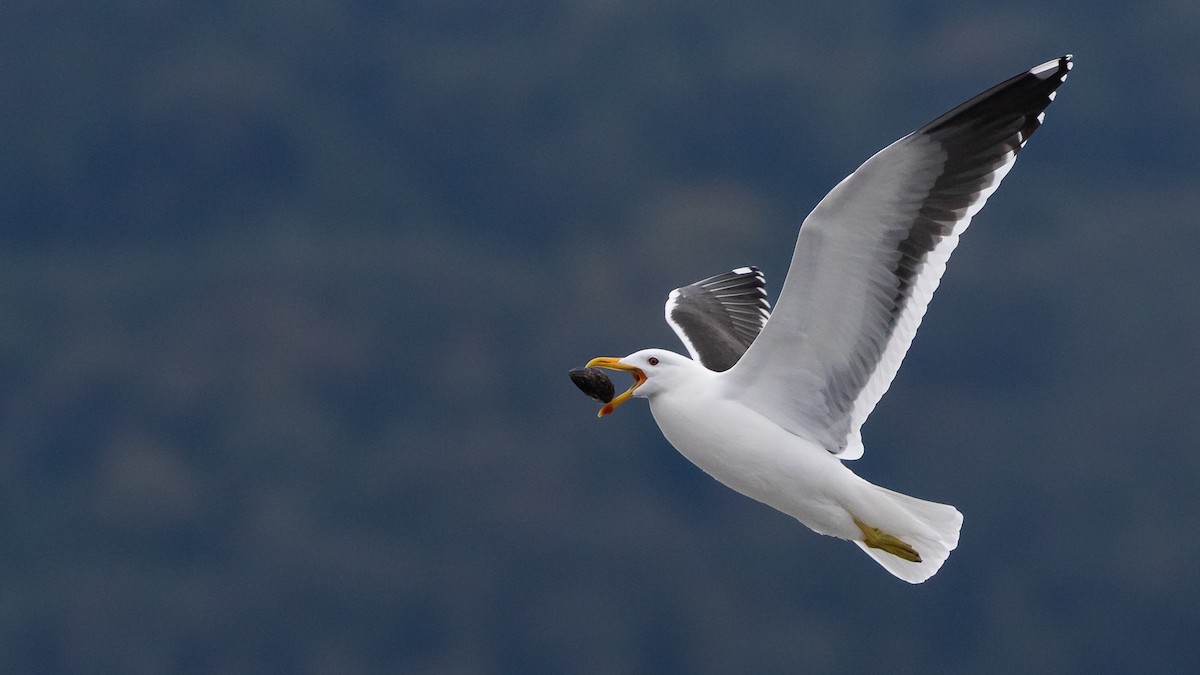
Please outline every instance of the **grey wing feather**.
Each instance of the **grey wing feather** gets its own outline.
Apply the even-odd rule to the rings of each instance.
[[[673,290],[669,295],[665,309],[666,319],[685,345],[692,357],[710,370],[725,371],[735,364],[758,336],[770,315],[770,305],[767,299],[764,276],[756,267],[743,267]]]

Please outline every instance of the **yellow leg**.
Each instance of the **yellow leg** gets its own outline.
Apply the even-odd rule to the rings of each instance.
[[[863,534],[863,541],[866,546],[882,550],[908,561],[918,563],[922,561],[921,557],[913,547],[907,543],[890,534],[885,533],[878,529],[867,525],[856,517],[853,517],[853,521]]]

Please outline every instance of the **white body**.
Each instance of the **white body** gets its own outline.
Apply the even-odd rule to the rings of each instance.
[[[791,516],[818,533],[858,542],[865,551],[896,576],[916,584],[934,575],[957,544],[962,515],[952,506],[924,501],[881,488],[856,475],[841,460],[822,447],[783,429],[728,395],[720,374],[708,370],[682,356],[651,350],[671,366],[669,387],[648,387],[651,391],[638,393],[648,398],[653,416],[667,440],[685,457],[722,484]],[[863,535],[854,522],[854,517],[911,544],[923,557],[920,563],[909,562],[888,553],[862,546]]]

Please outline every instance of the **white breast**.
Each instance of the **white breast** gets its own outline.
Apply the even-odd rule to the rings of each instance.
[[[860,480],[834,456],[818,445],[791,433],[735,400],[720,397],[718,388],[684,388],[660,393],[650,398],[651,411],[665,437],[684,456],[718,481],[745,495],[795,517],[816,531],[844,537],[849,520],[836,495],[843,494],[846,483]]]

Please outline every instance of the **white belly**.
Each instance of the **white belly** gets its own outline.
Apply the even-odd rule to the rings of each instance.
[[[652,413],[664,436],[680,453],[718,481],[739,492],[796,518],[815,531],[844,538],[854,538],[859,534],[845,505],[846,496],[857,493],[862,480],[822,447],[790,433],[753,411],[732,400],[720,398],[699,400],[689,392],[664,392],[650,399]]]

